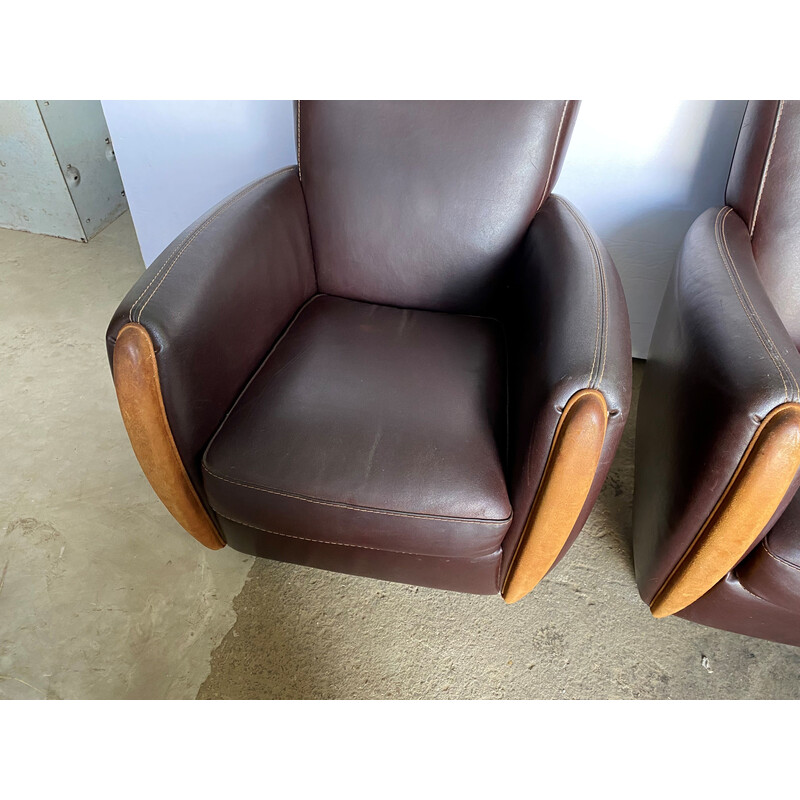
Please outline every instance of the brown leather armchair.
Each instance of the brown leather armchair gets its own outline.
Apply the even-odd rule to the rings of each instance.
[[[644,375],[638,410],[634,515],[634,554],[639,591],[657,618],[674,614],[702,624],[800,646],[800,500],[794,497],[800,478],[800,270],[800,102],[750,101],[745,114],[728,181],[724,208],[707,210],[693,225],[686,237],[660,311]]]
[[[205,545],[348,573],[473,593],[502,593],[508,603],[523,597],[570,547],[592,507],[613,457],[629,407],[631,374],[629,326],[621,285],[609,255],[568,202],[550,195],[576,115],[576,102],[304,102],[296,104],[298,164],[256,181],[221,203],[178,238],[130,291],[109,324],[108,346],[120,407],[137,458],[157,494],[182,526]]]

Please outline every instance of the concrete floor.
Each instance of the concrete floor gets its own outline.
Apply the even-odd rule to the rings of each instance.
[[[607,483],[581,537],[561,564],[522,602],[507,608],[499,598],[461,595],[345,576],[248,558],[231,550],[207,552],[180,529],[153,494],[137,465],[119,417],[104,348],[104,331],[111,312],[143,268],[127,213],[87,245],[0,229],[0,663],[0,697],[13,698],[653,698],[800,698],[800,650],[706,628],[678,619],[654,620],[635,592],[629,544],[633,453],[632,418]]]

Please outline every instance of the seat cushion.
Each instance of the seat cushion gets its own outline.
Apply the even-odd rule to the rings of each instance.
[[[266,532],[299,539],[418,555],[473,557],[497,552],[511,519],[501,454],[505,449],[506,411],[505,353],[502,330],[496,320],[388,307],[319,294],[302,309],[261,366],[210,443],[203,459],[204,483],[210,505],[222,517]]]

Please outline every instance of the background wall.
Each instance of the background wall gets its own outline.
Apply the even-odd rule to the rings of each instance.
[[[746,102],[742,101],[673,101],[658,98],[620,101],[594,100],[583,102],[556,191],[575,203],[607,246],[621,274],[630,313],[634,356],[645,357],[664,289],[685,232],[697,216],[711,205],[722,205],[727,174]],[[273,170],[296,161],[291,101],[213,102],[144,102],[113,101],[103,103],[145,263],[149,265],[174,237],[210,207],[242,185]]]
[[[276,169],[296,162],[291,101],[102,101],[144,261],[148,266],[178,234],[212,206],[243,185]]]
[[[659,306],[684,235],[696,217],[711,206],[723,206],[726,181],[746,101],[670,101],[658,98],[634,101],[584,101],[581,106],[563,169],[554,191],[575,203],[608,248],[621,276],[629,309],[634,357],[646,357]]]

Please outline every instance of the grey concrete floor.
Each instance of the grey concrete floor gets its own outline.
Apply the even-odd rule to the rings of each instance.
[[[144,268],[128,213],[86,244],[0,229],[0,600],[0,698],[193,698],[208,672],[210,653],[233,623],[232,598],[240,591],[252,559],[228,549],[212,554],[187,536],[154,496],[133,455],[118,411],[105,348],[105,329],[111,313]]]
[[[346,698],[675,699],[800,698],[800,649],[707,628],[676,618],[655,620],[636,592],[630,544],[635,412],[643,362],[634,362],[634,408],[612,468],[597,503],[578,540],[558,566],[522,601],[507,607],[499,597],[472,596],[343,576],[260,560],[254,564],[244,588],[233,603],[238,620],[212,656],[212,671],[200,690],[200,698]]]
[[[207,552],[182,531],[158,501],[138,468],[119,417],[104,348],[104,329],[114,308],[143,268],[127,213],[87,245],[0,229],[0,675],[0,698],[211,698],[800,698],[800,650],[701,627],[679,619],[653,620],[635,590],[629,544],[633,454],[632,419],[606,485],[581,537],[561,564],[522,602],[507,608],[499,598],[462,595],[333,574],[285,564],[254,560],[230,550]]]

